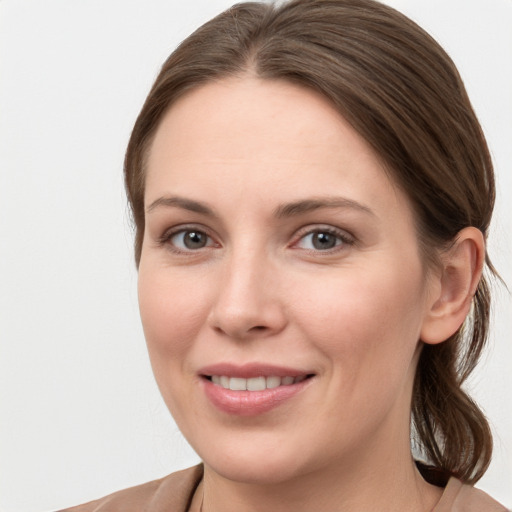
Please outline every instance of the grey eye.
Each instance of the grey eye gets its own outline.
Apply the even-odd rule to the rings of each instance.
[[[342,238],[338,235],[327,231],[316,231],[309,233],[302,238],[299,243],[298,246],[303,249],[314,250],[322,251],[331,249],[342,244],[343,242]]]
[[[211,245],[211,241],[209,237],[203,232],[196,230],[184,230],[174,234],[171,238],[171,243],[179,249],[184,250],[198,250]]]
[[[321,250],[330,249],[336,246],[339,241],[338,237],[330,233],[314,233],[312,236],[312,244],[315,249]]]

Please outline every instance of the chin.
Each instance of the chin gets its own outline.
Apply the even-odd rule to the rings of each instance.
[[[214,472],[224,478],[235,482],[256,485],[262,485],[266,486],[271,485],[281,484],[292,480],[301,474],[300,468],[293,466],[288,462],[273,459],[261,458],[257,461],[246,459],[238,457],[236,461],[227,457],[222,461],[215,460],[214,464],[209,464],[204,460],[205,465],[210,467]]]
[[[223,446],[219,443],[214,451],[208,449],[197,451],[206,466],[210,468],[217,474],[232,481],[256,485],[267,485],[278,484],[289,481],[302,474],[311,471],[304,467],[304,460],[297,457],[297,450],[290,447],[283,446],[283,443],[270,443],[255,439],[244,443],[229,443]]]

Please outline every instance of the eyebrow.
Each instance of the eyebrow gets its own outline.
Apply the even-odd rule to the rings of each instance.
[[[286,204],[280,206],[274,211],[274,215],[278,218],[290,217],[321,209],[337,208],[350,209],[356,210],[370,215],[375,216],[375,213],[369,207],[351,199],[340,197],[328,197],[326,198],[313,198],[294,202]]]
[[[328,197],[326,198],[312,198],[284,204],[277,207],[273,213],[276,218],[284,218],[296,216],[321,209],[337,208],[352,209],[374,216],[376,215],[370,208],[356,201],[347,198],[339,197]],[[157,199],[150,204],[146,209],[147,214],[159,207],[176,207],[211,217],[217,217],[213,210],[205,204],[197,201],[177,196],[165,196]]]
[[[152,202],[146,209],[146,213],[149,213],[159,207],[176,207],[204,215],[216,217],[212,209],[203,203],[177,196],[168,196],[166,197],[161,197]]]

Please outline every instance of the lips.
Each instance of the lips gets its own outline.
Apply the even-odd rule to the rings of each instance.
[[[203,368],[200,372],[201,380],[205,394],[212,404],[222,412],[232,415],[248,416],[266,413],[283,404],[307,387],[315,374],[301,370],[269,365],[253,364],[238,366],[227,364],[221,364]]]

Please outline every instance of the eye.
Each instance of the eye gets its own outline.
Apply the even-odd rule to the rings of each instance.
[[[185,252],[198,250],[215,245],[213,241],[205,232],[198,229],[184,229],[167,235],[165,241],[171,245],[176,250],[180,252]]]
[[[338,248],[343,245],[353,245],[353,240],[343,232],[333,229],[315,229],[302,236],[296,244],[297,248],[313,251],[327,251]]]

